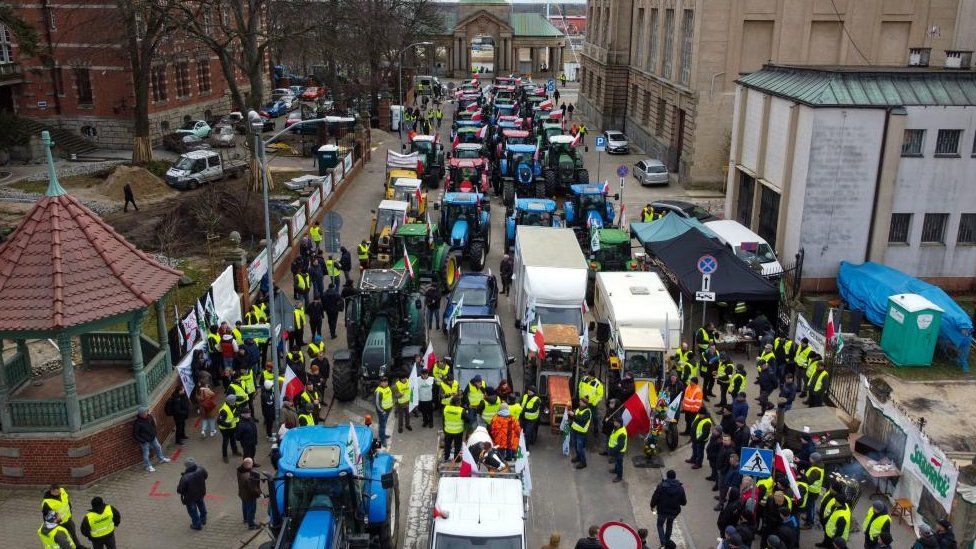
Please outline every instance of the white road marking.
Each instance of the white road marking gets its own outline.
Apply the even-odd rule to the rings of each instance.
[[[416,548],[423,547],[430,535],[428,513],[432,505],[433,484],[435,476],[436,457],[432,454],[424,454],[418,456],[415,461],[411,486],[411,494],[408,506],[408,511],[405,534],[403,544],[403,548]]]

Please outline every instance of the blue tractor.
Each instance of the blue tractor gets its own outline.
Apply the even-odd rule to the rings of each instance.
[[[368,426],[309,426],[290,429],[281,441],[277,475],[270,482],[272,486],[269,508],[274,541],[263,545],[261,549],[336,549],[363,548],[396,549],[400,535],[398,516],[399,504],[399,484],[393,456],[380,450]]]
[[[571,196],[569,201],[564,202],[564,211],[566,226],[574,229],[579,235],[595,228],[612,227],[615,217],[614,205],[607,198],[618,199],[617,195],[608,195],[608,186],[600,183],[587,183],[570,185]]]
[[[540,177],[542,173],[542,167],[539,161],[536,146],[527,144],[506,144],[504,153],[499,161],[498,169],[493,172],[499,177],[503,186],[503,202],[506,207],[511,207],[516,196],[545,198],[545,183]]]
[[[540,198],[518,198],[505,221],[506,241],[506,251],[510,251],[514,246],[517,226],[523,225],[528,226],[558,227],[563,225],[555,212],[556,206],[555,200]]]
[[[440,212],[439,227],[440,234],[447,236],[451,254],[457,258],[455,264],[460,265],[462,259],[468,259],[470,268],[475,271],[481,271],[484,267],[490,247],[490,201],[486,195],[474,192],[448,192],[443,195],[442,201],[439,205]]]

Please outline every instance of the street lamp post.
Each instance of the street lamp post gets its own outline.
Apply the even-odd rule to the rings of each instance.
[[[400,50],[398,54],[398,103],[401,110],[400,113],[400,122],[398,126],[398,133],[401,144],[402,144],[402,129],[404,117],[404,112],[402,83],[402,60],[403,54],[408,50],[417,46],[427,46],[432,45],[432,42],[426,41],[421,41],[409,45]]]
[[[282,134],[295,127],[312,123],[326,122],[326,118],[319,118],[300,121],[274,134],[264,142],[261,138],[261,133],[264,123],[257,111],[251,110],[248,114],[248,119],[254,138],[254,155],[261,173],[264,217],[265,249],[269,283],[268,306],[268,320],[270,328],[269,341],[271,352],[274,376],[273,391],[275,402],[275,413],[274,424],[277,428],[279,421],[281,400],[278,379],[281,374],[278,357],[278,334],[275,316],[276,312],[275,304],[274,264],[274,242],[271,237],[265,146],[275,140]]]

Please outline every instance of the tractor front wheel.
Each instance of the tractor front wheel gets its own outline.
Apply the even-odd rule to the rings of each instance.
[[[577,173],[577,179],[580,184],[586,184],[590,183],[588,170],[584,169],[580,169]]]
[[[556,195],[557,183],[557,177],[556,173],[552,170],[548,170],[544,172],[544,193],[543,198],[548,197],[553,197]]]
[[[515,194],[514,189],[514,181],[512,182],[504,182],[503,200],[503,204],[508,208],[514,208],[514,198]]]
[[[356,398],[357,394],[357,382],[358,378],[356,365],[352,361],[344,360],[335,360],[333,366],[333,388],[335,398],[341,402],[349,402]]]
[[[484,269],[487,254],[485,244],[481,242],[475,242],[471,244],[469,253],[470,255],[470,263],[472,270],[480,272]]]

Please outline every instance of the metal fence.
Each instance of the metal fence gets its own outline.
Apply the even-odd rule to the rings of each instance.
[[[830,401],[836,406],[842,409],[851,417],[855,417],[855,413],[860,389],[861,360],[858,353],[845,351],[835,358],[833,363],[830,367],[830,379],[828,393]]]

